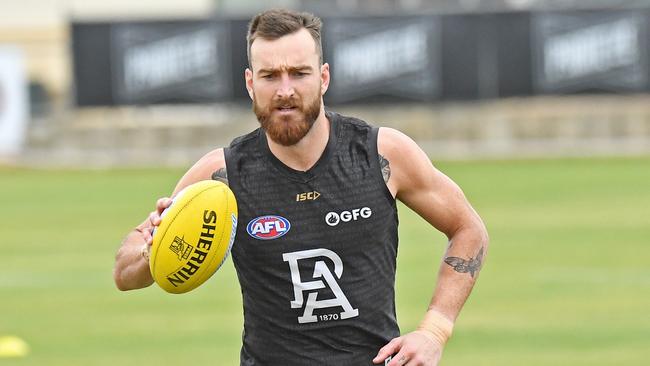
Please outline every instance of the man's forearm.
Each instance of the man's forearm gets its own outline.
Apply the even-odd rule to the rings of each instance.
[[[392,340],[385,346],[380,349],[373,362],[377,364],[385,361],[391,355],[393,359],[387,364],[391,366],[398,366],[416,364],[437,365],[442,355],[442,351],[453,331],[455,320],[468,297],[472,289],[484,260],[488,244],[487,232],[478,216],[475,225],[467,226],[456,231],[451,236],[448,248],[440,269],[436,288],[428,310],[416,330]]]
[[[113,275],[116,286],[122,291],[142,288],[151,285],[153,282],[150,271],[148,261],[142,254],[142,248],[146,245],[141,230],[144,230],[139,227],[130,232],[124,240],[116,256],[114,271]]]
[[[434,309],[447,317],[454,322],[472,290],[485,259],[487,252],[489,239],[485,227],[481,224],[470,228],[458,230],[451,239],[439,271],[437,285],[429,309]]]

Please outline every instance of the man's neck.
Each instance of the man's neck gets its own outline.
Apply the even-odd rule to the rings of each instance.
[[[330,127],[330,123],[326,117],[323,107],[320,113],[310,131],[297,144],[290,146],[285,146],[275,142],[267,136],[267,141],[271,152],[283,163],[287,166],[295,170],[302,171],[306,171],[315,165],[323,153],[328,143]]]

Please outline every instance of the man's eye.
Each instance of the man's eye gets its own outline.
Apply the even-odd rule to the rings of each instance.
[[[294,72],[293,75],[297,77],[302,77],[304,76],[308,74],[304,72]]]
[[[268,80],[272,80],[274,77],[274,75],[272,74],[266,74],[268,75],[263,75],[262,78]]]

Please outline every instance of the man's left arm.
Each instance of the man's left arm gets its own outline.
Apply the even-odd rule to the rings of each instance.
[[[451,334],[455,320],[471,291],[487,254],[488,238],[486,228],[479,216],[469,203],[456,183],[435,168],[428,157],[410,138],[398,131],[383,127],[379,132],[378,145],[382,169],[387,186],[393,195],[412,209],[438,230],[445,234],[449,240],[447,250],[440,266],[437,283],[427,312],[423,315],[423,319],[417,330],[394,339],[380,350],[374,362],[379,363],[391,355],[395,355],[388,366],[438,365],[444,345]]]

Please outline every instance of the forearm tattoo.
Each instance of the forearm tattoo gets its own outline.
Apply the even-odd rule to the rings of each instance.
[[[391,174],[390,164],[388,160],[383,156],[379,153],[379,160],[383,178],[386,183],[387,183],[390,178]]]
[[[220,168],[212,174],[212,179],[215,180],[222,182],[227,185],[228,185],[228,181],[227,172],[225,168]]]
[[[451,266],[456,272],[461,273],[470,273],[471,277],[474,278],[475,273],[479,272],[482,265],[484,250],[482,246],[476,257],[470,257],[466,260],[462,258],[456,257],[451,256],[444,259],[444,262]]]

